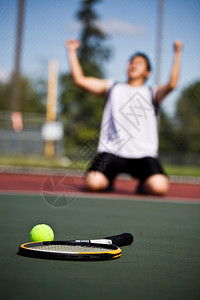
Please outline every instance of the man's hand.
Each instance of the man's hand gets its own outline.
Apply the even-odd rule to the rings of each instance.
[[[81,45],[80,41],[73,39],[69,39],[65,44],[65,45],[69,52],[70,51],[74,51],[78,50],[78,49]]]
[[[174,43],[174,51],[176,52],[180,52],[183,48],[183,44],[180,40],[176,40]]]

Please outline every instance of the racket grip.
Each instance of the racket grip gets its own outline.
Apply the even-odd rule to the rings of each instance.
[[[132,244],[132,243],[134,239],[133,235],[130,233],[123,233],[123,234],[112,236],[107,237],[104,239],[111,239],[113,244],[117,246],[124,246]]]

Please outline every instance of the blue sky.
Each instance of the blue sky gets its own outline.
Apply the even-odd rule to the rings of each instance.
[[[81,0],[26,0],[25,12],[26,11],[24,32],[22,66],[22,72],[29,77],[36,79],[47,79],[47,67],[49,59],[54,59],[58,60],[60,74],[69,70],[67,55],[64,45],[65,40],[72,37],[79,38],[80,27],[75,18],[75,14],[80,4]],[[155,48],[156,30],[156,19],[158,0],[142,0],[138,1],[128,0],[103,0],[95,6],[98,13],[101,18],[100,25],[109,35],[107,42],[113,49],[113,57],[106,65],[106,77],[122,81],[126,80],[126,67],[127,61],[131,54],[136,51],[141,50],[149,55],[155,70],[156,60]],[[178,38],[182,40],[184,44],[180,82],[177,90],[170,95],[163,105],[166,111],[170,113],[174,113],[175,102],[182,89],[193,82],[200,79],[200,0],[165,0],[164,32],[162,64],[161,75],[161,82],[165,83],[168,79],[173,56],[172,45],[174,40]],[[0,37],[1,41],[0,54],[0,80],[5,80],[13,70],[14,62],[15,37],[17,9],[17,0],[0,0]],[[148,83],[153,85],[155,72],[154,70]]]

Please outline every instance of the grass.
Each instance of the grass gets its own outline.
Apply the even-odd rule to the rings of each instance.
[[[89,162],[71,162],[66,158],[52,158],[38,157],[10,156],[0,156],[0,166],[11,166],[30,167],[47,168],[68,169],[85,169],[89,166]],[[184,176],[189,176],[200,177],[200,167],[198,166],[194,166],[172,165],[166,165],[164,164],[165,169],[167,173],[167,174],[171,175]]]
[[[6,156],[0,156],[0,165],[7,166],[14,166],[33,167],[54,168],[62,168],[62,165],[59,159],[49,159],[41,157],[31,157],[13,156],[12,157]]]
[[[196,166],[192,166],[174,165],[164,165],[165,169],[167,173],[167,174],[172,175],[185,176],[189,176],[200,177],[200,167]]]
[[[52,168],[67,169],[65,168],[74,169],[83,169],[88,163],[83,162],[79,162],[75,163],[71,161],[67,158],[66,157],[58,158],[47,158],[39,156],[0,156],[0,166],[12,166],[29,167],[48,168]]]

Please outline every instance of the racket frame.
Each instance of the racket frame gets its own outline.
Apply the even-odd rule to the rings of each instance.
[[[85,241],[46,241],[42,242],[31,242],[22,244],[19,248],[19,250],[18,254],[25,256],[39,258],[55,259],[64,260],[100,260],[115,259],[120,257],[122,252],[120,247],[119,249],[119,247],[112,244],[106,244],[98,243],[91,242]],[[38,246],[59,245],[79,246],[83,246],[91,247],[91,249],[96,246],[96,247],[108,249],[108,251],[90,252],[91,251],[86,252],[78,251],[80,252],[75,251],[63,252],[56,251],[52,251],[37,249],[31,249],[31,247]]]

